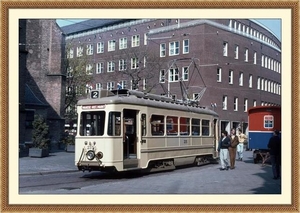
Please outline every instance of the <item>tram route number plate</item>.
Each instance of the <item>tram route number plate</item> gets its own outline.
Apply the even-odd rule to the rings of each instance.
[[[91,98],[94,99],[98,99],[100,95],[100,92],[98,91],[91,91]]]

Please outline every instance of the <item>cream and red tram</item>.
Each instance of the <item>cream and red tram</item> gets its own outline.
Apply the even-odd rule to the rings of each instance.
[[[218,115],[213,111],[207,108],[194,106],[177,102],[169,98],[151,94],[146,94],[142,92],[129,90],[117,90],[113,91],[103,90],[91,91],[89,98],[78,101],[77,108],[78,117],[77,132],[75,143],[75,164],[79,170],[98,171],[125,171],[146,169],[150,171],[174,169],[178,166],[182,165],[195,163],[199,165],[217,157],[217,151]]]

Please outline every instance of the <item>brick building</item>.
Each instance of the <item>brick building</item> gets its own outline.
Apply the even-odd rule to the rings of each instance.
[[[136,89],[162,95],[167,95],[177,99],[198,101],[200,105],[213,108],[220,116],[220,128],[229,131],[231,127],[241,127],[247,132],[248,108],[258,105],[281,105],[281,42],[272,32],[254,20],[246,19],[141,19],[134,20],[130,19],[93,19],[61,28],[66,35],[66,43],[71,46],[69,57],[79,58],[85,55],[88,59],[86,71],[93,75],[93,80],[89,84],[95,89],[116,89],[119,83],[123,88]]]
[[[19,111],[19,142],[21,146],[26,143],[30,144],[32,140],[32,122],[35,114],[43,115],[47,120],[49,127],[50,136],[52,148],[58,148],[58,144],[64,131],[64,109],[65,81],[65,75],[62,68],[62,58],[64,58],[63,35],[59,27],[54,20],[38,19],[21,19],[19,22],[19,98],[20,104]]]

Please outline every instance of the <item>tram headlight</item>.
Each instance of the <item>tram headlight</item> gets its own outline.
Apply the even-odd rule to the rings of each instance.
[[[87,159],[89,160],[93,160],[95,157],[95,152],[93,150],[89,150],[86,154]]]
[[[102,159],[103,158],[103,154],[100,150],[99,153],[98,151],[96,155],[98,159]]]

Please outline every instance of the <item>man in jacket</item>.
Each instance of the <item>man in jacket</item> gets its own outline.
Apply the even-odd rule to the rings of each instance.
[[[230,145],[230,137],[229,139],[227,131],[222,131],[222,137],[220,139],[218,149],[220,157],[221,168],[220,169],[221,171],[226,170],[228,170],[229,165],[228,158],[228,148]]]
[[[275,130],[272,137],[269,140],[268,146],[271,160],[273,176],[273,179],[278,179],[280,176],[281,155],[281,139],[279,136],[279,131],[277,130]]]
[[[229,149],[230,163],[230,169],[234,169],[235,167],[235,163],[236,155],[237,145],[239,144],[239,140],[237,134],[236,136],[235,130],[233,127],[231,130],[230,140],[231,142]]]

